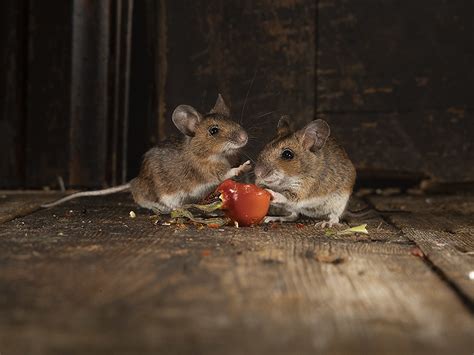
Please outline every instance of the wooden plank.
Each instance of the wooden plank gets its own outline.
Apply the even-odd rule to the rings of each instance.
[[[160,95],[164,95],[163,89],[159,86],[161,74],[160,69],[160,52],[159,46],[162,42],[159,29],[160,3],[152,0],[134,2],[133,17],[130,89],[130,117],[140,117],[140,120],[135,120],[128,126],[128,140],[133,143],[128,146],[127,164],[129,180],[137,176],[141,163],[143,154],[160,140],[158,121],[164,121],[165,117],[160,117],[160,109],[164,109],[159,102]],[[166,132],[161,132],[163,137]]]
[[[338,131],[359,170],[369,175],[428,178],[443,182],[465,182],[474,180],[474,147],[472,137],[473,133],[474,71],[471,64],[474,59],[474,27],[470,15],[474,10],[474,2],[467,0],[447,2],[443,0],[425,0],[401,3],[393,0],[381,0],[374,6],[373,1],[321,0],[318,6],[318,17],[317,108],[318,114],[326,114],[332,124],[333,132]]]
[[[69,183],[78,186],[102,186],[106,184],[107,123],[109,109],[107,99],[108,92],[109,46],[111,12],[110,1],[93,2],[82,0],[74,1],[73,15],[72,69],[71,102],[70,159],[69,163],[70,175]]]
[[[393,198],[371,197],[370,199],[379,210],[390,209],[397,209],[414,212],[410,214],[400,214],[389,216],[390,221],[402,230],[406,237],[415,242],[426,256],[460,291],[470,302],[474,302],[474,284],[469,275],[474,269],[474,196],[414,196]]]
[[[26,43],[27,1],[6,0],[0,3],[0,52],[0,95],[0,188],[16,188],[22,186],[24,177],[24,132],[25,106],[24,102],[26,69],[24,63],[27,48]]]
[[[57,0],[52,0],[46,7],[43,1],[37,0],[29,0],[28,15],[28,55],[27,59],[28,83],[26,96],[27,110],[25,171],[26,187],[36,188],[46,186],[57,186],[57,177],[61,176],[66,183],[68,179],[70,98],[71,69],[72,9],[72,2]]]
[[[62,193],[52,192],[34,192],[28,191],[24,192],[14,191],[0,191],[0,224],[19,217],[25,216],[38,210],[41,204],[54,201],[55,200],[63,195]]]
[[[116,1],[111,3],[110,17],[111,27],[109,39],[110,43],[108,89],[109,107],[108,114],[109,118],[108,122],[107,157],[107,179],[113,185],[115,185],[126,182],[128,139],[128,116],[129,98],[130,66],[132,26],[133,0],[126,0],[124,1]]]
[[[401,3],[395,0],[380,0],[376,5],[370,0],[353,2],[345,0],[320,0],[319,4],[318,21],[318,111],[375,111],[379,112],[454,108],[463,109],[473,109],[474,95],[473,87],[474,71],[471,64],[474,60],[474,28],[471,15],[474,10],[474,3],[469,0],[448,1],[440,0],[424,0]]]
[[[474,347],[474,319],[452,291],[420,258],[411,255],[411,244],[358,241],[325,237],[322,231],[311,226],[300,228],[292,224],[277,229],[261,227],[251,228],[196,229],[155,225],[146,213],[138,211],[137,218],[131,219],[127,214],[135,207],[130,197],[117,196],[80,200],[0,225],[0,343],[3,351],[10,353],[48,353],[53,351],[63,353],[184,353],[229,354],[338,353],[395,354],[467,353]]]
[[[394,178],[410,178],[414,180],[429,179],[447,182],[466,182],[474,180],[474,143],[471,136],[474,131],[474,110],[464,110],[458,111],[448,108],[443,111],[431,111],[433,110],[396,113],[365,113],[361,112],[329,113],[319,116],[326,119],[331,127],[331,132],[340,142],[344,147],[361,175],[373,178],[379,176],[388,176]]]

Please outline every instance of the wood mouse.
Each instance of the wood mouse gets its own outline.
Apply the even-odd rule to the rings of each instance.
[[[172,114],[173,123],[184,136],[182,140],[165,142],[151,149],[145,154],[138,177],[123,185],[101,190],[76,193],[41,207],[52,207],[77,197],[105,195],[121,191],[130,190],[136,203],[142,207],[153,210],[158,213],[167,213],[186,204],[199,202],[217,187],[219,183],[226,179],[234,177],[251,169],[250,160],[235,168],[230,165],[236,160],[239,150],[247,144],[248,136],[245,130],[238,124],[230,119],[230,111],[220,93],[213,108],[208,114],[201,114],[194,108],[188,105],[179,105]]]
[[[294,132],[291,128],[287,117],[282,117],[278,124],[276,137],[264,147],[258,158],[255,169],[256,184],[267,188],[272,195],[272,205],[285,209],[290,215],[281,217],[266,216],[265,222],[278,221],[294,221],[301,215],[318,218],[328,219],[318,224],[322,227],[331,226],[339,223],[353,189],[356,175],[355,168],[344,150],[330,135],[330,128],[326,121],[319,119],[312,121],[300,130]]]

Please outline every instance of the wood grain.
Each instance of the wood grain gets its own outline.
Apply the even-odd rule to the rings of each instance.
[[[69,124],[71,96],[70,86],[71,78],[72,2],[66,2],[59,0],[52,0],[46,8],[41,0],[29,0],[27,13],[28,49],[27,55],[24,59],[27,73],[26,94],[24,101],[27,105],[26,110],[25,187],[34,188],[41,188],[45,186],[57,186],[57,179],[60,175],[66,183],[69,176],[68,166],[69,158]]]
[[[24,101],[26,72],[24,65],[24,60],[27,48],[26,43],[27,30],[26,26],[27,18],[26,12],[27,6],[27,0],[7,0],[0,3],[0,65],[1,69],[0,74],[0,188],[17,188],[24,185],[24,153],[25,105]]]
[[[8,191],[0,191],[0,224],[18,217],[25,216],[39,209],[41,204],[54,201],[62,196],[62,193],[50,192],[30,192]]]
[[[373,240],[327,236],[314,226],[290,224],[280,227],[201,229],[154,224],[147,212],[139,211],[126,194],[106,197],[81,199],[50,210],[46,210],[0,225],[0,347],[7,353],[158,353],[235,354],[332,353],[397,354],[467,353],[474,347],[474,320],[457,296],[422,260],[411,253],[412,245],[406,241],[393,242],[377,237],[377,230],[372,231]],[[134,209],[138,218],[131,219],[128,212]],[[396,231],[387,231],[395,241]]]
[[[319,114],[319,117],[326,119],[331,127],[331,133],[344,147],[361,175],[373,178],[382,176],[394,178],[402,178],[406,176],[416,179],[430,178],[436,181],[445,182],[471,182],[474,175],[474,144],[472,138],[474,130],[474,110],[457,110],[451,107],[447,107],[443,110],[424,110],[408,112],[331,112]]]
[[[357,111],[368,112],[399,112],[453,108],[464,109],[473,109],[474,94],[472,90],[474,79],[474,71],[470,69],[474,56],[474,29],[470,15],[474,10],[474,2],[467,0],[448,2],[441,0],[424,0],[403,3],[393,0],[379,0],[376,5],[370,0],[351,1],[345,0],[320,0],[318,8],[318,110],[337,112]]]
[[[469,273],[474,271],[474,196],[417,196],[392,198],[372,197],[370,199],[378,210],[388,209],[392,210],[396,209],[417,213],[391,215],[389,219],[394,225],[401,229],[406,237],[415,242],[430,261],[452,282],[456,285],[469,301],[472,307],[474,300],[474,283],[469,277]]]

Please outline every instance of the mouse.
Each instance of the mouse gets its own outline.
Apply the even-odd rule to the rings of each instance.
[[[297,220],[300,215],[324,220],[317,224],[323,228],[338,225],[341,218],[344,213],[355,183],[356,173],[354,166],[345,151],[330,134],[330,125],[322,119],[313,120],[301,129],[294,131],[287,116],[283,116],[279,120],[275,137],[264,147],[258,156],[254,171],[256,179],[256,184],[267,189],[272,196],[271,205],[284,210],[287,215],[283,216],[267,216],[263,222],[288,222]]]
[[[140,206],[160,214],[166,214],[187,204],[199,202],[215,189],[224,180],[235,177],[253,169],[249,160],[236,167],[232,167],[239,159],[239,150],[248,143],[248,134],[240,125],[232,120],[230,116],[230,110],[220,93],[214,106],[206,115],[199,112],[193,107],[188,105],[178,105],[172,113],[172,120],[177,129],[182,133],[181,139],[172,139],[163,142],[147,151],[144,155],[138,176],[128,183],[118,186],[100,190],[79,192],[68,196],[52,203],[41,206],[46,208],[55,206],[79,197],[107,195],[121,191],[130,191],[135,202]]]

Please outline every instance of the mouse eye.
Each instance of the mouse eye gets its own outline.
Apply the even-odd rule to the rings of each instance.
[[[213,126],[208,129],[210,130],[208,130],[211,135],[215,135],[219,132],[219,128],[217,126]]]
[[[289,149],[284,149],[282,153],[281,154],[281,158],[285,160],[290,160],[294,158],[294,153]]]

